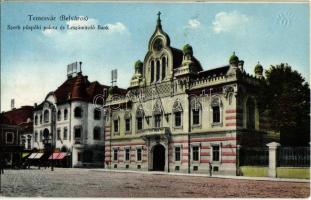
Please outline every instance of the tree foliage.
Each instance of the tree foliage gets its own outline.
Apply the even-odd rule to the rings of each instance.
[[[262,90],[263,92],[261,102],[259,106],[262,110],[269,110],[269,115],[271,127],[274,131],[280,132],[281,136],[281,142],[284,145],[304,145],[308,144],[310,136],[310,90],[309,85],[305,80],[300,73],[292,69],[290,65],[281,63],[280,65],[272,66],[265,72],[266,80]]]

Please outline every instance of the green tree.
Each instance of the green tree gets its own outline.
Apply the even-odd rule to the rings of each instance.
[[[273,130],[279,132],[281,137],[281,144],[285,146],[295,146],[308,145],[310,138],[310,90],[309,85],[305,80],[300,73],[292,69],[290,65],[281,63],[280,65],[272,66],[266,72],[266,84],[264,84],[263,88],[262,100],[259,106],[265,110],[269,110],[269,115],[271,127]]]

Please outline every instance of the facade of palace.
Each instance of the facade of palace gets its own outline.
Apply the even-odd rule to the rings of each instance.
[[[96,81],[90,82],[87,76],[83,75],[81,69],[81,63],[74,63],[68,66],[67,80],[54,91],[49,93],[41,104],[35,105],[34,112],[34,148],[43,151],[54,148],[54,152],[65,152],[68,160],[69,166],[74,167],[101,167],[104,163],[104,117],[101,110],[96,108],[104,103],[103,93],[106,91],[106,86],[102,85]],[[99,100],[94,102],[94,98]],[[99,95],[100,98],[95,98]]]
[[[265,139],[266,124],[257,107],[257,91],[261,83],[263,68],[259,63],[255,67],[255,76],[247,74],[243,68],[244,62],[234,54],[229,58],[229,63],[221,67],[208,70],[204,70],[200,63],[194,56],[193,48],[189,45],[185,45],[182,50],[171,47],[169,35],[163,31],[159,15],[156,28],[148,43],[148,51],[143,61],[136,61],[135,66],[135,72],[125,93],[120,93],[120,89],[115,86],[109,88],[105,106],[105,163],[107,168],[116,169],[147,170],[156,170],[172,172],[193,173],[209,173],[210,165],[214,173],[225,174],[236,174],[238,162],[238,145],[251,145],[259,142],[263,143]]]

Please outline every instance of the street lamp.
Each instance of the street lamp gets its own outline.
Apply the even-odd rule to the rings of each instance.
[[[50,149],[52,153],[51,157],[52,159],[51,167],[51,171],[54,171],[54,166],[53,153],[55,145],[54,146],[55,140],[56,124],[56,114],[57,108],[55,104],[51,102],[46,100],[45,104],[46,103],[47,103],[49,108],[50,108],[51,112],[51,139],[50,139],[49,135],[45,136],[44,141],[45,144],[48,144],[50,140],[51,140],[51,145]],[[47,145],[45,146],[47,147]]]

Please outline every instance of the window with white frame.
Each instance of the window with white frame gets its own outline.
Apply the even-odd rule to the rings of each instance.
[[[66,140],[68,139],[68,131],[67,127],[64,127],[63,132],[63,139]]]
[[[67,120],[68,116],[68,110],[66,108],[64,111],[64,120]]]
[[[136,151],[137,155],[136,153],[136,157],[137,161],[141,161],[142,159],[142,149],[141,148],[137,148]]]
[[[61,129],[57,129],[57,140],[60,140],[61,138]]]
[[[212,145],[212,161],[219,162],[220,160],[220,146],[218,145]]]
[[[175,146],[175,150],[174,148],[175,152],[175,161],[180,161],[181,159],[181,147],[179,146]]]
[[[40,131],[40,142],[44,141],[43,140],[43,133],[41,129]]]
[[[75,127],[74,130],[74,138],[77,139],[81,139],[82,129],[81,127]]]
[[[57,120],[60,121],[61,119],[61,110],[58,110],[57,115]]]
[[[12,132],[6,132],[6,143],[9,144],[13,144],[14,142],[14,133]]]
[[[94,120],[100,120],[101,116],[101,111],[97,109],[95,109],[94,112]]]
[[[118,149],[116,148],[114,149],[113,150],[113,160],[116,161],[118,160]]]
[[[45,110],[44,113],[44,122],[47,123],[49,122],[49,110]]]
[[[38,123],[38,117],[39,116],[35,115],[35,119],[34,122],[35,120],[35,125],[39,124]]]
[[[130,161],[130,149],[131,148],[127,147],[125,149],[125,161]]]
[[[76,107],[74,110],[74,116],[77,118],[81,118],[82,116],[82,108],[80,107]]]
[[[38,142],[38,132],[36,130],[35,133],[34,138],[35,142]]]

